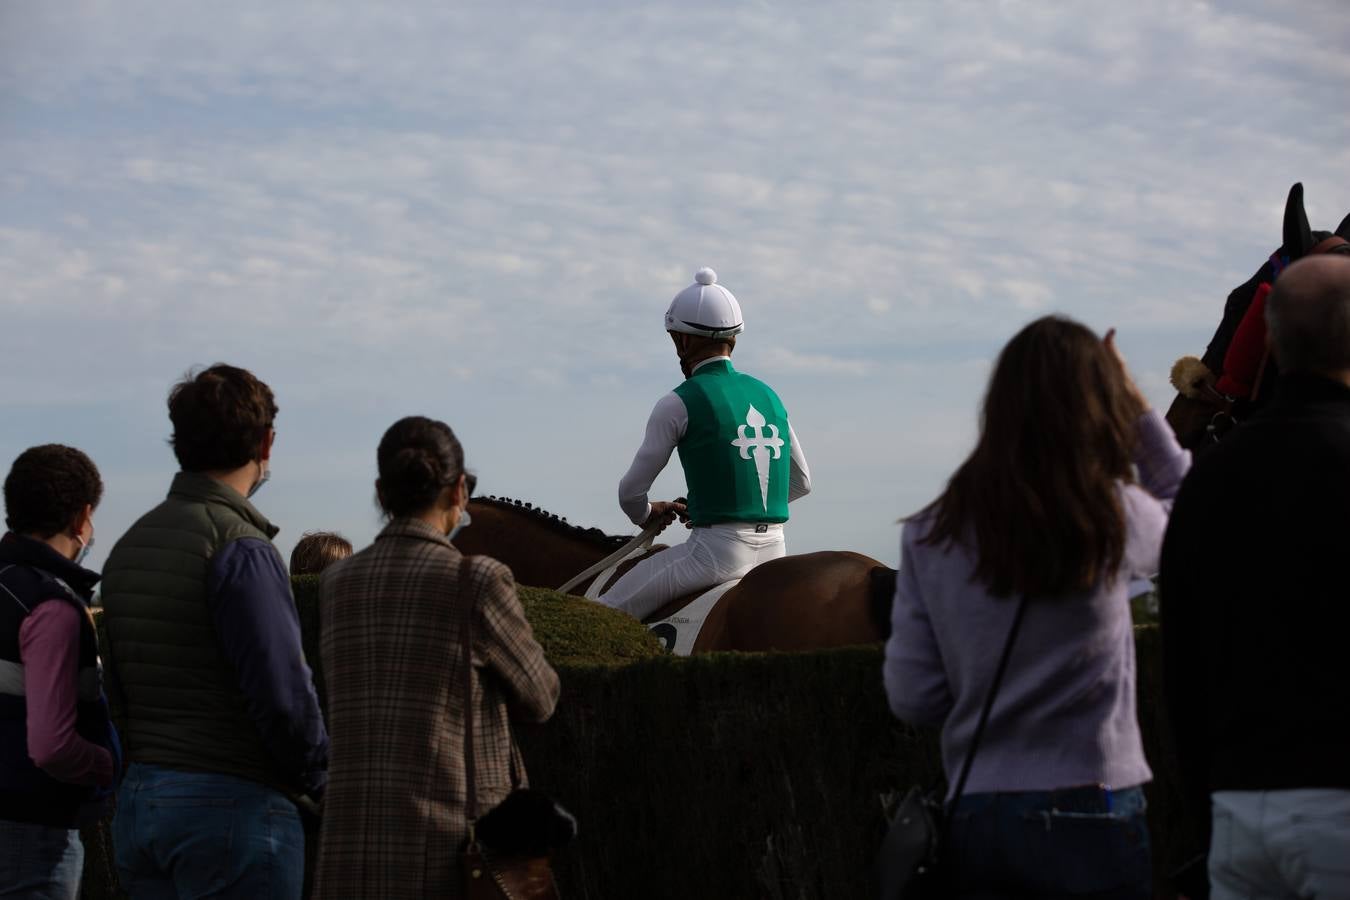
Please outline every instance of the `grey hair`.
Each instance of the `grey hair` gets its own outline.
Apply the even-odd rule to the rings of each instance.
[[[1350,371],[1350,260],[1345,261],[1326,259],[1324,264],[1293,266],[1278,279],[1266,305],[1265,317],[1272,349],[1282,372],[1332,373]]]

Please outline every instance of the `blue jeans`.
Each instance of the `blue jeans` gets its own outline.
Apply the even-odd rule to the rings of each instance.
[[[82,875],[84,849],[77,830],[0,819],[0,898],[31,898],[35,900],[75,900],[78,894]]]
[[[1213,900],[1294,900],[1298,898],[1350,898],[1350,791],[1335,789],[1290,789],[1265,791],[1222,791],[1212,794],[1213,825],[1209,864]]]
[[[271,898],[300,900],[305,863],[303,827],[297,809],[282,793],[256,782],[227,775],[183,771],[133,763],[121,784],[113,827],[113,841],[120,882],[134,900],[168,898]]]
[[[1046,791],[971,794],[962,798],[952,816],[947,843],[947,869],[952,879],[952,896],[980,900],[999,898],[1085,898],[1147,900],[1152,896],[1150,845],[1142,787],[1113,791],[1093,786]]]

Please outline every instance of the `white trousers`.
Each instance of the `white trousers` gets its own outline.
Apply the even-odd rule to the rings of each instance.
[[[1297,789],[1268,791],[1220,791],[1212,794],[1213,828],[1209,861],[1212,900],[1301,900],[1305,898],[1350,898],[1350,790]]]
[[[742,577],[758,564],[785,556],[783,524],[768,524],[763,532],[757,532],[755,524],[737,522],[694,528],[685,543],[651,556],[636,565],[599,598],[599,602],[632,615],[640,621],[678,597]]]

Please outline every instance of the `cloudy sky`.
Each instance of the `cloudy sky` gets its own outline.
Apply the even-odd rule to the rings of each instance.
[[[700,3],[174,3],[5,0],[0,15],[0,461],[33,444],[58,440],[89,451],[108,482],[94,564],[133,518],[162,498],[173,469],[164,399],[187,368],[222,360],[251,368],[275,389],[281,408],[273,480],[256,499],[280,527],[284,553],[304,530],[336,527],[361,545],[375,534],[374,449],[383,429],[404,413],[442,417],[460,433],[484,491],[532,500],[581,523],[630,532],[614,497],[653,402],[680,378],[660,320],[670,298],[708,264],[741,299],[747,322],[736,363],[777,386],[814,470],[815,492],[793,508],[790,550],[856,549],[895,565],[899,517],[931,499],[971,445],[983,381],[1001,344],[1031,317],[1058,310],[1119,337],[1150,398],[1165,406],[1171,360],[1204,349],[1226,297],[1279,244],[1282,203],[1291,182],[1304,181],[1314,228],[1332,228],[1350,209],[1350,8],[1338,1],[1285,3]],[[673,462],[656,494],[677,495],[683,483]]]

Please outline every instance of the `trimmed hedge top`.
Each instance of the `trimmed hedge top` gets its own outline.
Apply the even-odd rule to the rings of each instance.
[[[598,603],[547,589],[519,586],[518,590],[527,616],[548,659],[555,667],[612,666],[665,655],[662,645],[646,627],[632,617]]]

